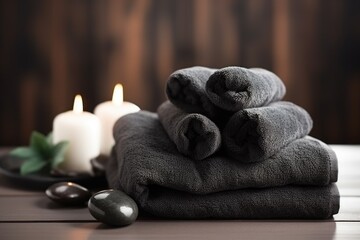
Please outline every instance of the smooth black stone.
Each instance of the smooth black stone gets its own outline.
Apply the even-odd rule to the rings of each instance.
[[[137,205],[134,200],[127,195],[123,192],[115,190],[104,190],[94,194],[90,199],[88,203],[88,207],[90,212],[93,217],[102,222],[108,225],[115,226],[123,226],[128,225],[134,222],[138,215],[138,209]]]
[[[91,194],[88,189],[87,189],[82,186],[75,183],[69,182],[60,182],[55,184],[54,184],[47,188],[45,192],[48,198],[60,204],[70,206],[77,206],[84,205],[88,201],[91,196]]]

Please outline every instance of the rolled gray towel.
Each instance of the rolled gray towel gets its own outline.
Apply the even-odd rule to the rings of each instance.
[[[186,113],[178,108],[170,102],[166,100],[157,110],[159,117],[161,123],[170,138],[176,145],[179,152],[196,160],[201,160],[213,154],[220,148],[221,142],[221,133],[217,126],[209,119],[204,115],[193,113]]]
[[[279,77],[273,73],[267,70],[259,68],[251,68],[249,69],[241,67],[227,67],[218,70],[212,74],[206,84],[206,91],[209,98],[215,105],[223,109],[234,112],[243,109],[264,106],[276,101],[282,100],[286,92],[285,86]]]
[[[337,181],[337,161],[335,153],[326,145],[318,140],[308,137],[294,141],[267,161],[251,164],[245,164],[222,156],[218,153],[208,157],[206,161],[194,161],[178,152],[177,148],[168,137],[156,114],[144,111],[124,116],[117,121],[114,127],[115,144],[106,169],[107,180],[111,188],[123,190],[137,201],[142,209],[163,217],[166,213],[155,212],[157,208],[168,209],[178,204],[179,211],[191,205],[193,206],[192,210],[200,215],[189,215],[188,218],[219,217],[217,218],[241,217],[244,209],[250,209],[244,217],[257,218],[278,217],[274,215],[265,216],[265,212],[250,214],[263,204],[272,209],[272,213],[276,212],[278,198],[282,198],[279,192],[275,190],[273,194],[263,188],[263,200],[257,202],[255,198],[251,198],[250,193],[260,191],[253,188],[260,188],[290,185],[303,185],[324,186]],[[285,195],[278,212],[287,211],[286,217],[327,217],[329,212],[325,214],[321,209],[329,207],[330,202],[325,206],[319,206],[321,201],[330,201],[323,191],[319,190],[317,197],[323,200],[313,200],[319,211],[308,215],[303,210],[294,210],[301,200],[306,203],[309,196],[304,189],[299,192],[298,197],[304,192],[303,199],[299,199],[294,196],[294,191],[289,190]],[[211,199],[216,198],[220,204],[224,199],[228,200],[222,205],[211,205],[207,198]],[[233,198],[227,197],[231,192],[240,189],[246,191],[235,193]],[[176,195],[178,199],[171,206],[168,199],[172,198]],[[199,213],[195,208],[201,205],[205,213]],[[234,208],[230,205],[238,205],[245,208],[243,209]],[[197,195],[204,195],[204,201],[198,199]],[[247,205],[242,205],[242,193],[244,193],[244,200]],[[174,196],[168,196],[167,190],[170,194],[174,193]],[[288,212],[295,211],[293,216]],[[187,217],[179,213],[179,217]],[[234,210],[240,213],[230,213]],[[286,198],[289,203],[285,206]],[[194,196],[193,200],[188,196]],[[269,203],[264,202],[268,198]],[[184,214],[192,211],[188,210]],[[300,211],[303,215],[298,214]]]
[[[302,108],[290,102],[280,101],[282,102],[276,102],[264,107],[245,109],[239,111],[232,116],[223,131],[223,143],[227,153],[232,158],[242,162],[259,162],[265,160],[296,139],[302,138],[310,133],[313,123],[310,115]]]
[[[212,103],[209,99],[206,93],[205,86],[209,78],[217,69],[213,69],[199,66],[192,67],[178,70],[171,74],[167,82],[166,89],[166,93],[169,100],[176,106],[184,111],[188,113],[197,113],[202,114],[206,116],[212,120],[216,122],[223,123],[228,121],[223,119],[226,115],[225,111],[219,108]]]

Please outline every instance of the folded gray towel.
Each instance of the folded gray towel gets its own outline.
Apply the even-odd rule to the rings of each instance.
[[[166,101],[159,107],[157,111],[161,122],[170,139],[176,144],[178,151],[195,160],[201,160],[213,154],[220,148],[221,142],[221,134],[217,126],[209,119],[203,115],[194,113],[186,113],[178,108],[170,102]]]
[[[216,122],[222,123],[228,120],[223,120],[226,114],[226,112],[213,104],[209,99],[206,93],[205,86],[209,78],[217,69],[213,69],[199,66],[192,67],[178,70],[171,74],[167,82],[166,89],[166,93],[168,98],[173,104],[181,109],[186,112],[191,113],[197,113],[202,114],[206,116],[212,120]]]
[[[250,69],[239,67],[227,67],[216,71],[211,75],[206,84],[206,91],[209,98],[216,106],[229,111],[236,111],[247,108],[258,107],[268,105],[269,103],[281,100],[285,96],[286,89],[283,83],[279,77],[273,73],[264,69],[258,68],[250,68]]]
[[[173,217],[187,217],[182,214],[189,213],[189,218],[216,217],[222,218],[233,217],[259,218],[274,217],[326,217],[320,209],[326,208],[330,203],[325,206],[319,206],[321,201],[328,201],[328,196],[320,188],[317,197],[323,200],[313,200],[320,212],[313,215],[302,212],[303,210],[296,209],[300,201],[294,201],[301,195],[305,206],[309,198],[313,199],[312,195],[305,190],[300,190],[298,195],[289,190],[274,191],[274,195],[270,194],[271,190],[263,190],[263,200],[269,202],[256,201],[256,197],[252,198],[250,193],[260,190],[244,190],[244,205],[242,205],[242,192],[234,193],[234,197],[226,196],[234,190],[249,188],[258,188],[282,186],[290,184],[323,186],[337,181],[337,160],[334,152],[322,142],[310,137],[296,140],[270,159],[259,163],[246,164],[215,154],[209,157],[204,161],[194,161],[182,155],[168,137],[156,114],[143,111],[137,113],[126,115],[118,120],[114,128],[115,145],[106,170],[106,175],[110,187],[123,190],[137,201],[142,209],[161,216],[166,215],[151,209],[164,208],[171,208],[171,205],[166,206],[161,204],[170,204],[166,197],[171,198],[175,196],[167,196],[166,190],[176,194],[178,199],[173,204],[179,208],[180,214]],[[195,207],[202,205],[202,211],[209,211],[204,214],[193,209],[193,212],[200,214],[195,216],[187,211],[180,211],[188,206],[192,205],[191,202],[197,202]],[[211,199],[215,198],[224,203],[221,207],[206,201],[207,196]],[[283,203],[279,204],[281,210],[276,211],[278,198],[281,198],[282,191],[289,191],[284,196]],[[263,204],[271,209],[268,216],[262,211],[256,212]],[[190,196],[204,195],[204,202],[192,200]],[[243,207],[243,209],[234,208],[230,205]],[[241,214],[248,208],[247,215]],[[281,211],[288,212],[282,216]],[[299,210],[304,215],[297,214]],[[286,200],[293,203],[286,204]],[[289,214],[293,211],[294,215]],[[228,210],[219,210],[221,208]]]
[[[183,219],[204,219],[208,218],[223,219],[323,219],[327,219],[338,213],[340,204],[340,198],[338,189],[335,183],[322,187],[311,187],[289,186],[259,189],[246,189],[227,191],[204,195],[199,195],[188,193],[166,188],[153,188],[149,189],[149,194],[140,199],[140,206],[147,212],[159,217]]]
[[[308,135],[312,128],[313,124],[311,117],[304,109],[290,102],[280,101],[282,102],[276,102],[264,107],[245,109],[239,111],[232,116],[223,131],[223,144],[229,156],[237,160],[244,162],[257,162],[265,160],[279,151],[279,150],[293,141]]]

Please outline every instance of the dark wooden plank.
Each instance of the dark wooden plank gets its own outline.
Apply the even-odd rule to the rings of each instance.
[[[0,196],[0,222],[9,221],[89,221],[94,220],[85,205],[82,207],[63,207],[56,204],[49,200],[44,193],[38,196]]]
[[[269,68],[283,77],[288,89],[286,99],[295,102],[308,110],[314,119],[313,135],[329,143],[360,143],[359,121],[360,117],[359,104],[360,34],[356,23],[360,22],[359,1],[315,0],[292,1],[276,0],[271,1],[255,0],[213,0],[205,1],[177,0],[121,1],[115,0],[93,1],[46,1],[42,0],[28,1],[0,1],[0,89],[4,90],[0,96],[0,145],[17,145],[27,143],[30,130],[36,129],[44,133],[50,131],[53,117],[60,112],[70,109],[75,93],[83,93],[85,109],[91,111],[97,103],[110,99],[113,86],[118,82],[124,83],[125,98],[138,104],[141,108],[154,111],[165,98],[163,87],[168,75],[176,69],[196,65],[215,67],[234,65]]]
[[[276,222],[231,221],[139,221],[132,225],[122,228],[108,228],[98,223],[0,223],[0,238],[9,240],[18,239],[65,239],[69,240],[90,239],[99,239],[103,240],[110,239],[155,239],[159,240],[164,239],[196,239],[200,240],[225,239],[277,239],[291,239],[295,240],[300,239],[315,239],[319,240],[338,239],[360,239],[360,223],[353,223],[343,222],[339,223],[331,222]]]

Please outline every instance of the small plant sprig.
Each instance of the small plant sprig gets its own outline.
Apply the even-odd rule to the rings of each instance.
[[[60,163],[64,161],[64,156],[69,144],[68,141],[62,141],[56,144],[53,144],[52,137],[52,132],[47,137],[37,131],[33,131],[30,138],[30,142],[29,147],[19,147],[11,151],[10,155],[26,160],[22,164],[20,168],[20,175],[26,175],[38,172],[46,172],[46,170],[49,174],[51,170],[56,168]]]

